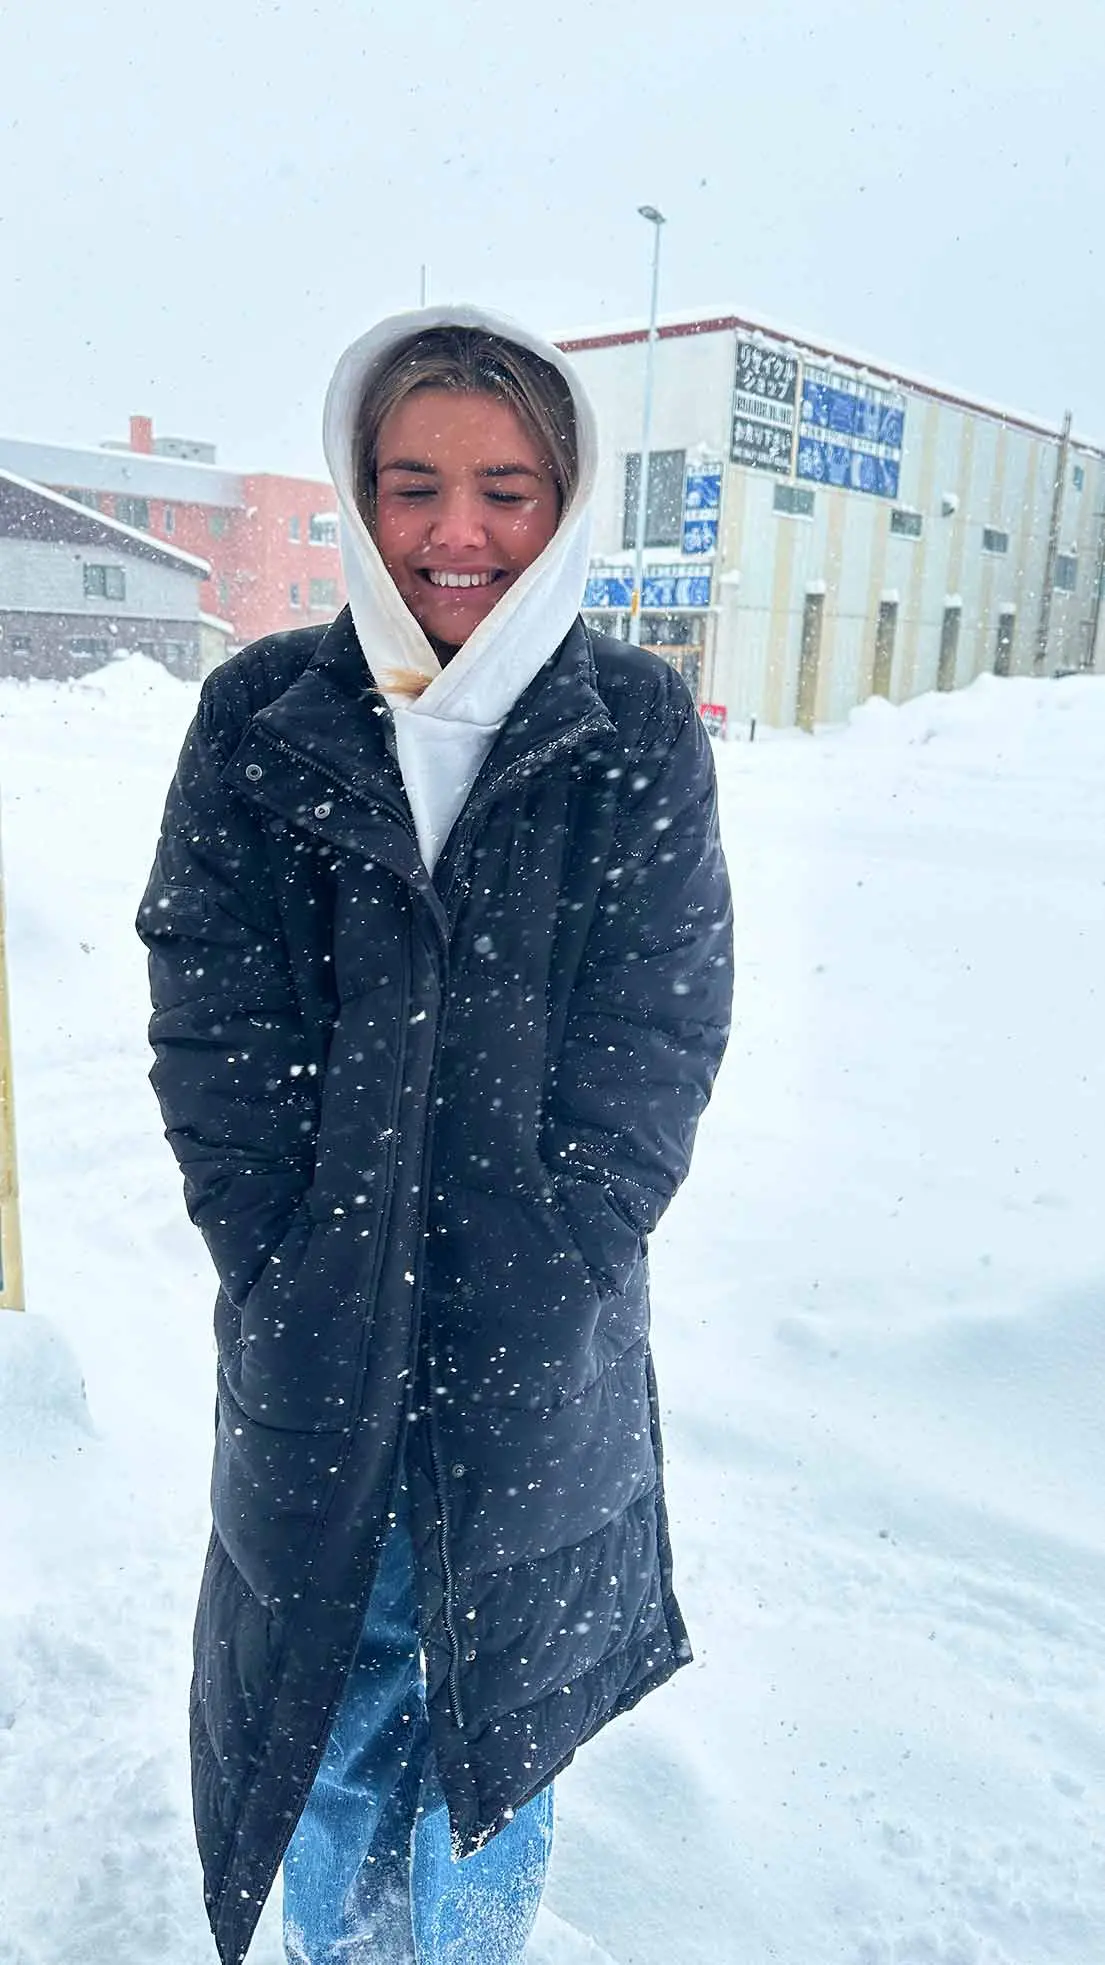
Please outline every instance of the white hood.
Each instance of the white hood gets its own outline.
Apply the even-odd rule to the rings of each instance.
[[[576,372],[558,349],[512,321],[473,305],[428,308],[387,318],[353,343],[340,359],[326,397],[323,432],[325,454],[338,496],[343,568],[358,639],[374,681],[394,670],[433,678],[419,698],[384,692],[394,715],[398,757],[423,857],[430,871],[480,767],[513,704],[567,634],[580,609],[589,565],[590,508],[598,465],[595,415]],[[534,352],[562,373],[571,391],[577,420],[579,482],[552,540],[536,561],[519,577],[446,666],[441,665],[424,633],[402,600],[356,506],[352,466],[355,417],[369,376],[397,344],[424,330],[445,326],[482,328]]]

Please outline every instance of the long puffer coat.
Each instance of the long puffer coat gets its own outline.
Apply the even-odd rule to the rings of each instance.
[[[330,627],[263,640],[209,677],[179,763],[138,928],[150,951],[155,1085],[190,1207],[217,1269],[218,1388],[211,1539],[196,1621],[192,1727],[195,1814],[211,1924],[225,1965],[241,1961],[316,1771],[357,1639],[398,1482],[410,1486],[432,1737],[458,1858],[477,1849],[607,1721],[666,1679],[691,1654],[672,1586],[656,1397],[648,1346],[647,1238],[681,1180],[726,1038],[731,992],[731,919],[709,744],[682,680],[658,657],[576,627],[514,706],[430,879],[417,851],[384,703],[371,685],[348,613]]]

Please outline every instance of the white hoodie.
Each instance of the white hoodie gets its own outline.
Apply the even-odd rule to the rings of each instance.
[[[353,343],[341,357],[326,397],[323,431],[325,454],[339,500],[342,559],[354,625],[374,682],[390,671],[410,671],[433,679],[417,699],[383,691],[394,715],[398,759],[424,862],[431,871],[481,766],[514,703],[567,634],[581,606],[589,562],[590,507],[598,462],[595,416],[577,374],[559,350],[514,322],[471,305],[431,308],[389,317]],[[368,377],[398,343],[423,330],[445,326],[482,328],[536,353],[565,376],[575,405],[580,479],[552,540],[534,563],[521,574],[445,667],[401,598],[357,508],[352,467],[355,420]]]

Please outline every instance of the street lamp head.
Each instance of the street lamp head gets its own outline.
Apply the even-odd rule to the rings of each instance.
[[[638,213],[651,223],[658,226],[666,222],[664,215],[656,207],[649,205],[638,206]]]

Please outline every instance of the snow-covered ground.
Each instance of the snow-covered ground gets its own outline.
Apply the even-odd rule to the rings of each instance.
[[[586,1750],[562,1782],[558,1850],[534,1965],[1093,1965],[1105,1955],[1105,1444],[1105,680],[982,682],[957,697],[866,707],[847,729],[717,749],[739,924],[738,1026],[691,1181],[654,1246],[656,1327],[680,1585],[698,1662]],[[0,760],[29,1316],[0,1316],[0,1965],[211,1965],[189,1817],[185,1737],[190,1615],[202,1552],[212,1406],[211,1277],[183,1213],[146,1078],[144,967],[131,927],[173,758],[191,709],[188,689],[135,660],[69,688],[0,686]],[[265,1918],[250,1965],[278,1965],[276,1904]]]

